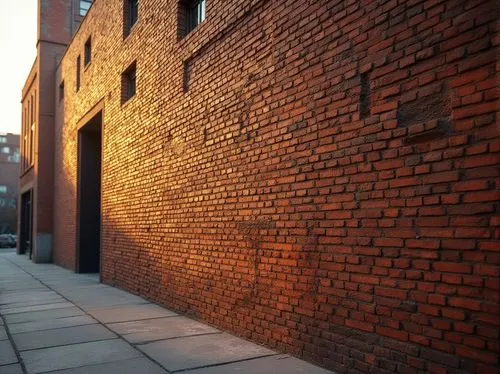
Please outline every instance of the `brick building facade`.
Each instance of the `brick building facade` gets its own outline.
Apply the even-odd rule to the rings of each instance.
[[[16,221],[17,213],[17,204],[19,189],[20,136],[18,134],[6,133],[0,133],[0,234],[9,233],[16,233],[17,229]]]
[[[209,0],[198,2],[170,0],[96,0],[63,55],[53,81],[53,149],[53,186],[50,190],[52,241],[51,256],[55,263],[76,271],[100,271],[103,282],[117,286],[279,350],[286,351],[340,372],[413,373],[496,373],[499,367],[499,309],[498,182],[499,140],[496,119],[498,111],[498,9],[495,1],[345,1]]]
[[[26,253],[37,262],[46,262],[51,260],[53,233],[53,216],[54,144],[54,109],[55,73],[59,62],[81,21],[83,13],[80,9],[79,0],[38,0],[37,56],[22,91],[22,128],[20,178],[20,210],[18,226],[19,238],[18,253]]]

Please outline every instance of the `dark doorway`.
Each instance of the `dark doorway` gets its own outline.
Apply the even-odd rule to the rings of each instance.
[[[100,112],[78,131],[78,148],[79,152],[78,159],[78,222],[77,255],[76,271],[80,273],[96,273],[100,271],[101,225],[101,152],[102,112]]]
[[[29,190],[21,195],[21,218],[20,227],[19,250],[19,254],[28,254],[31,260],[32,254],[32,225],[33,221],[32,200],[32,190]]]

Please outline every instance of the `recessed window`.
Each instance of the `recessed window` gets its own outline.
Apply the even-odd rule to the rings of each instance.
[[[92,0],[80,0],[80,3],[79,1],[80,6],[79,13],[82,17],[86,15],[92,3]]]
[[[59,99],[60,101],[64,99],[64,82],[61,82],[60,86],[59,84]]]
[[[7,138],[3,136],[0,136],[0,143],[6,143],[7,142]]]
[[[91,37],[89,37],[85,44],[84,51],[84,61],[86,67],[91,61],[92,55],[92,50]]]
[[[122,103],[126,102],[136,94],[136,63],[134,62],[130,67],[126,69],[122,76]]]
[[[138,19],[138,14],[139,0],[125,0],[124,7],[124,26],[125,36],[127,36],[130,32],[132,27],[134,26]]]
[[[80,88],[80,84],[81,66],[81,57],[79,56],[77,57],[76,68],[76,90],[78,91]]]
[[[206,12],[206,0],[181,0],[179,3],[179,9],[178,13],[179,19],[179,33],[181,37],[184,37],[197,27],[201,23],[205,20]]]
[[[1,153],[6,154],[10,154],[10,147],[3,147],[0,149]]]
[[[0,193],[6,193],[7,191],[7,186],[3,185],[0,185]]]

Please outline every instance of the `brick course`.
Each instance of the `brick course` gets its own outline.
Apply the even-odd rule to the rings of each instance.
[[[74,270],[76,234],[77,133],[79,120],[99,102],[103,103],[102,280],[246,337],[305,358],[342,373],[431,373],[498,372],[499,317],[498,184],[498,101],[496,49],[499,45],[496,3],[492,1],[341,1],[207,0],[207,20],[179,41],[176,0],[140,0],[138,22],[124,40],[122,0],[96,0],[61,61],[56,86],[64,79],[65,99],[56,105],[54,218],[54,260]],[[121,75],[135,60],[137,69],[137,95],[123,104]],[[91,36],[93,52],[91,65],[82,69],[81,88],[76,92],[76,61]]]

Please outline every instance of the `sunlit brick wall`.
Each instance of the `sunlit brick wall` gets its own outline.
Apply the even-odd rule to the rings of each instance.
[[[498,12],[494,1],[273,1],[207,0],[207,19],[185,38],[180,40],[176,0],[140,0],[138,21],[124,41],[122,0],[96,0],[62,61],[60,74],[65,83],[65,97],[56,128],[55,258],[68,267],[74,267],[77,165],[77,122],[101,99],[104,105],[102,210],[103,280],[246,337],[315,362],[338,372],[409,373],[475,372],[494,373],[499,367],[499,253],[496,241],[499,133],[495,123],[498,107],[496,60]],[[136,61],[137,93],[130,101],[122,101],[122,73]],[[92,39],[92,63],[82,70],[80,91],[75,90],[76,61],[90,35]]]

